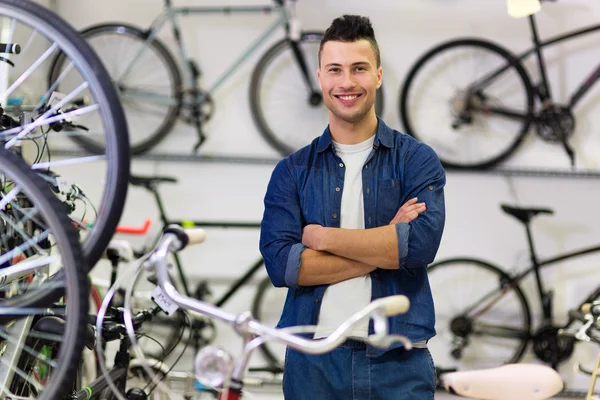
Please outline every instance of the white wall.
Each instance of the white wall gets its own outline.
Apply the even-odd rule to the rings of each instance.
[[[449,173],[446,191],[447,224],[438,258],[466,255],[487,259],[512,271],[527,263],[524,235],[519,225],[500,211],[499,202],[550,207],[557,211],[554,217],[540,217],[534,225],[539,255],[543,257],[600,241],[598,206],[600,183],[597,179],[562,177],[507,177],[491,173]],[[384,118],[390,126],[401,129],[397,108],[399,86],[411,63],[430,46],[451,37],[477,35],[503,44],[516,51],[528,47],[529,34],[526,21],[508,18],[503,0],[426,0],[416,1],[302,0],[297,6],[306,29],[325,29],[332,19],[344,13],[359,13],[371,16],[382,52],[386,98]],[[204,219],[258,221],[262,214],[262,199],[273,165],[134,161],[133,173],[173,175],[181,179],[178,185],[165,186],[163,192],[168,210],[173,217]],[[248,82],[255,58],[214,97],[217,105],[215,117],[206,127],[209,138],[201,154],[233,154],[257,157],[278,157],[262,139],[251,121],[247,101]],[[267,16],[238,17],[202,16],[185,20],[184,31],[193,56],[197,59],[204,74],[202,81],[207,87],[238,53],[271,19]],[[184,252],[185,267],[192,277],[234,278],[258,255],[258,232],[211,230],[206,245]],[[159,0],[103,0],[101,8],[96,0],[59,0],[58,8],[62,16],[79,28],[102,21],[119,20],[146,26],[162,7]],[[557,46],[546,54],[551,61],[550,72],[558,95],[571,88],[598,63],[600,51],[597,46],[599,34],[573,42],[573,47]],[[555,289],[555,308],[558,315],[577,303],[582,293],[598,284],[597,255],[545,269],[546,285]],[[600,18],[600,3],[587,0],[570,0],[545,5],[538,19],[541,36],[548,37],[568,29],[597,22]],[[597,87],[585,100],[577,114],[578,129],[573,142],[580,157],[579,169],[600,169],[599,93]],[[523,148],[504,165],[510,167],[526,166],[569,167],[561,147],[544,144],[533,135]],[[140,189],[131,189],[123,219],[126,224],[139,224],[147,216],[156,216],[149,196]],[[191,127],[180,124],[159,151],[186,153],[196,140]],[[587,387],[587,378],[574,374],[571,362],[561,370],[568,383],[580,388]],[[235,312],[247,309],[252,291],[250,287],[225,308]],[[230,347],[233,336],[223,329],[219,341]],[[174,2],[178,5],[211,3],[188,0]],[[253,0],[237,0],[226,4],[253,4]],[[535,310],[540,310],[534,295],[529,298]],[[589,362],[596,356],[593,351],[582,357]],[[531,276],[526,287],[531,288]]]

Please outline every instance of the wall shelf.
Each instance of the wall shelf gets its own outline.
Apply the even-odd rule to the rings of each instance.
[[[280,158],[272,157],[260,157],[237,155],[215,154],[194,154],[190,153],[186,154],[178,153],[149,153],[132,157],[134,160],[164,162],[197,163],[221,163],[255,165],[276,165]],[[446,172],[450,174],[460,173],[467,174],[486,174],[508,176],[539,177],[565,177],[595,179],[600,179],[600,170],[586,169],[554,168],[546,167],[542,168],[528,167],[500,167],[483,170],[471,170],[446,168]],[[71,157],[86,156],[90,154],[81,151],[73,150],[66,150],[52,149],[52,155]]]

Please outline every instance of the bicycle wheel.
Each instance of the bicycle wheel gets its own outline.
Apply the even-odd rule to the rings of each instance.
[[[0,398],[27,398],[56,399],[69,388],[76,371],[83,347],[88,303],[85,287],[84,260],[76,232],[64,210],[64,205],[56,198],[42,179],[30,170],[20,157],[0,148],[0,230],[0,365]]]
[[[293,52],[290,39],[284,39],[274,45],[262,56],[253,72],[250,85],[250,103],[252,116],[260,132],[267,142],[282,155],[286,156],[307,145],[316,137],[320,135],[328,124],[328,109],[325,107],[316,77],[318,66],[318,51],[323,32],[305,32],[301,34],[300,48],[304,55],[309,72],[312,77],[312,92],[304,79]],[[383,86],[378,90],[375,105],[376,114],[381,115],[383,111]]]
[[[491,167],[507,158],[520,145],[528,131],[533,117],[534,97],[529,77],[520,62],[506,50],[490,42],[472,39],[449,41],[432,49],[419,59],[412,68],[405,79],[400,96],[400,116],[407,133],[432,147],[445,167],[482,169]]]
[[[103,24],[90,27],[80,33],[98,55],[106,67],[114,84],[118,90],[122,104],[126,114],[132,154],[138,154],[148,151],[159,143],[173,128],[182,107],[182,79],[176,63],[169,51],[157,38],[147,42],[148,35],[138,28],[124,24]],[[88,136],[75,136],[71,138],[85,149],[93,153],[104,153],[105,144]],[[54,59],[49,71],[49,83],[54,82],[66,66],[64,54],[58,54]],[[79,84],[77,77],[67,76],[59,88],[70,88]]]
[[[439,369],[455,368],[462,370],[492,367],[519,361],[527,347],[531,325],[529,306],[519,286],[511,281],[510,277],[498,267],[476,259],[450,259],[433,264],[427,269],[435,306],[437,336],[429,341],[428,346]]]
[[[252,308],[252,313],[255,318],[264,324],[273,327],[277,325],[283,309],[287,292],[287,288],[279,288],[272,285],[269,277],[265,277],[260,283],[253,301]],[[285,345],[270,341],[259,347],[260,351],[271,368],[276,369],[283,369],[285,354]]]
[[[90,268],[94,266],[112,237],[119,220],[125,201],[129,171],[129,146],[124,115],[115,90],[100,60],[74,29],[53,13],[33,2],[17,0],[0,0],[0,24],[2,31],[0,43],[18,46],[20,50],[2,56],[6,62],[0,62],[0,104],[2,108],[0,135],[0,143],[7,148],[18,148],[24,159],[45,178],[69,210],[71,219],[79,226],[84,255]],[[46,86],[46,70],[53,54],[64,53],[70,76],[78,75],[79,85],[67,91],[57,91],[66,75],[59,75],[50,87]],[[64,138],[97,136],[106,143],[106,149],[101,155],[91,156],[72,151],[72,142]]]

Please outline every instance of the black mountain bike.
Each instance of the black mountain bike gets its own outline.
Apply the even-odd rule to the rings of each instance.
[[[562,144],[573,166],[575,162],[575,154],[568,141],[575,132],[574,108],[600,77],[600,64],[585,78],[566,103],[559,103],[553,96],[542,49],[555,44],[600,30],[600,24],[583,28],[542,41],[538,34],[535,16],[531,15],[529,19],[533,46],[520,54],[515,54],[499,45],[479,38],[460,38],[443,43],[426,52],[411,68],[405,79],[400,97],[400,113],[402,122],[407,133],[431,146],[436,152],[446,167],[468,169],[482,169],[492,167],[509,157],[520,146],[532,126],[542,140]],[[523,63],[530,56],[535,56],[540,82],[533,82]]]
[[[570,314],[565,324],[557,324],[553,316],[553,291],[544,287],[541,271],[543,267],[580,256],[600,251],[600,245],[558,255],[552,258],[541,260],[536,256],[530,225],[533,217],[539,214],[552,214],[553,210],[542,208],[521,208],[502,205],[503,211],[514,217],[524,225],[527,236],[531,265],[523,271],[512,274],[486,261],[470,258],[459,258],[440,261],[430,265],[428,272],[436,310],[436,328],[438,335],[428,343],[439,370],[483,368],[518,362],[526,351],[528,344],[532,343],[535,356],[555,368],[572,354],[576,340],[571,336],[561,334],[578,320]],[[522,280],[532,272],[535,277],[536,291],[541,303],[541,320],[537,327],[532,326],[531,307],[521,287]],[[600,297],[600,284],[573,309],[580,309],[583,304],[592,302]]]

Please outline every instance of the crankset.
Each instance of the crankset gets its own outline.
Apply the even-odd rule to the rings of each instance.
[[[560,328],[556,326],[543,326],[536,331],[532,338],[534,352],[539,359],[556,367],[559,363],[563,362],[569,358],[573,352],[574,348],[575,338],[571,336],[559,335]]]
[[[575,119],[569,107],[555,105],[551,105],[540,112],[536,119],[536,124],[538,136],[544,141],[563,144],[564,148],[570,159],[572,165],[574,165],[574,160],[575,154],[568,141],[573,135],[575,131]]]

